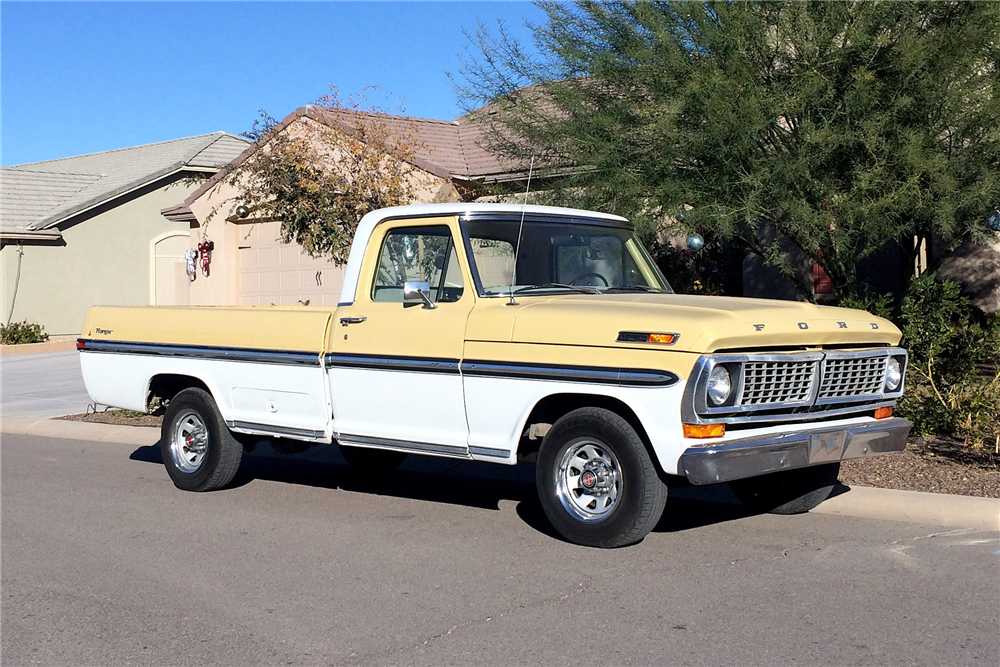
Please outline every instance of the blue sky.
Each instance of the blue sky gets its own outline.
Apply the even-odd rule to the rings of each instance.
[[[474,29],[478,19],[492,24],[501,17],[515,34],[531,39],[521,19],[539,20],[542,12],[527,2],[375,2],[55,3],[3,2],[0,6],[0,163],[6,166],[156,142],[221,130],[236,133],[249,129],[260,108],[279,118],[325,93],[331,83],[347,94],[359,91],[366,85],[379,85],[387,94],[373,101],[394,107],[401,96],[408,115],[451,120],[461,113],[446,72],[459,69],[458,56],[467,43],[461,28]]]

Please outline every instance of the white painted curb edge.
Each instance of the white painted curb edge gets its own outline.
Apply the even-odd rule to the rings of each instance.
[[[826,501],[811,512],[816,513],[936,525],[981,530],[1000,531],[1000,499],[852,486],[849,490]]]

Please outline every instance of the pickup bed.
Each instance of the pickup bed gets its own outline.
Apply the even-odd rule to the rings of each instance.
[[[758,511],[806,512],[830,495],[842,460],[903,450],[910,425],[891,412],[902,391],[907,355],[897,345],[901,334],[890,322],[864,312],[792,302],[674,294],[623,217],[552,207],[485,204],[437,204],[382,209],[366,215],[357,227],[338,307],[92,307],[78,343],[87,390],[96,402],[133,410],[164,410],[161,446],[166,469],[178,488],[199,492],[221,488],[233,481],[245,448],[261,437],[340,445],[348,462],[371,473],[390,471],[410,453],[512,464],[534,461],[540,501],[553,526],[570,541],[611,548],[641,540],[660,519],[671,478],[698,484],[728,483],[740,499]]]

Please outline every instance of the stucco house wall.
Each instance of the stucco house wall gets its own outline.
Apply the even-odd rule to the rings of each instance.
[[[190,232],[192,248],[206,238],[214,243],[210,274],[205,277],[200,271],[189,287],[190,304],[195,305],[279,305],[278,301],[260,302],[246,284],[254,278],[253,269],[244,265],[257,244],[266,245],[272,250],[281,222],[250,217],[242,219],[234,214],[240,203],[237,190],[224,179],[215,179],[211,186],[184,201],[195,221]],[[312,305],[337,304],[344,268],[326,260],[311,258],[293,243],[280,248],[282,266],[280,281],[288,275],[292,281],[299,274],[323,273],[322,282],[301,286],[295,301],[308,302]],[[414,166],[410,179],[416,188],[413,203],[459,201],[459,196],[450,179]],[[298,137],[316,136],[299,127],[306,124],[315,125],[315,120],[300,115],[289,120],[282,130]],[[262,272],[276,273],[274,264],[260,268]]]
[[[189,233],[189,224],[170,222],[159,213],[161,209],[184,199],[198,185],[187,183],[179,176],[174,181],[137,192],[132,198],[109,209],[72,219],[61,225],[62,240],[53,242],[22,241],[23,255],[21,259],[20,278],[16,279],[18,257],[16,241],[3,241],[0,257],[2,277],[2,322],[25,320],[42,324],[49,335],[78,334],[85,314],[90,305],[147,305],[151,303],[152,242],[168,233]]]

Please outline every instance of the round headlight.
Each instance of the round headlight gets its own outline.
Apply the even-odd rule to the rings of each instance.
[[[891,356],[887,363],[886,385],[886,389],[891,392],[899,389],[902,381],[902,372],[900,364],[897,358]]]
[[[710,375],[707,386],[707,394],[710,402],[716,406],[720,406],[724,404],[730,396],[732,385],[729,371],[724,366],[720,365],[714,368]]]

